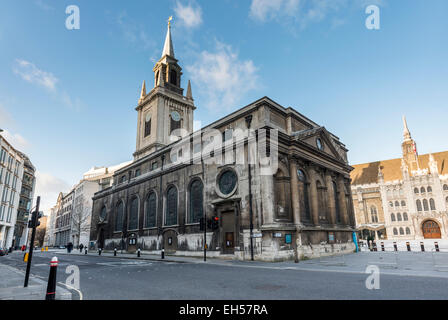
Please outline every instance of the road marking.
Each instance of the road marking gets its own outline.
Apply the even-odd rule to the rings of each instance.
[[[58,283],[63,285],[67,287],[69,289],[73,290],[77,292],[80,298],[79,300],[83,300],[83,295],[81,291],[73,287],[62,282],[58,282]]]

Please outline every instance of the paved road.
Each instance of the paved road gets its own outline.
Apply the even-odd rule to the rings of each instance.
[[[59,254],[58,282],[65,282],[66,277],[65,270],[68,265],[77,265],[80,270],[80,290],[84,300],[105,299],[130,299],[134,300],[147,299],[191,299],[195,300],[234,299],[283,299],[341,299],[345,300],[358,299],[448,299],[448,278],[414,276],[380,275],[380,290],[368,290],[364,284],[369,275],[357,272],[298,270],[280,268],[274,263],[271,267],[254,263],[230,263],[226,265],[189,262],[185,263],[166,262],[93,256],[76,256]],[[37,253],[33,257],[32,273],[47,280],[49,269],[49,262],[54,253]],[[0,263],[7,264],[25,271],[25,264],[22,260],[22,254],[17,252],[0,258]],[[81,294],[73,292],[73,299],[79,299]]]

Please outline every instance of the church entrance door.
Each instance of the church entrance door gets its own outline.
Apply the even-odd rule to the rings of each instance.
[[[441,233],[439,225],[434,221],[433,220],[429,220],[425,222],[424,222],[422,226],[423,234],[425,239],[440,239],[441,237]]]

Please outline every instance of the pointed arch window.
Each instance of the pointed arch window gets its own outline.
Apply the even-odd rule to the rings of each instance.
[[[419,194],[419,189],[418,188],[414,188],[414,192],[415,194]]]
[[[395,207],[397,207],[397,209],[400,205],[401,204],[397,201],[395,201]]]
[[[424,187],[421,187],[420,192],[422,194],[426,193],[426,191]]]
[[[427,187],[427,192],[430,193],[432,193],[432,187],[430,186]]]
[[[398,233],[397,228],[393,228],[393,233],[394,235],[398,235]]]
[[[131,201],[130,212],[129,217],[129,221],[128,230],[137,230],[138,228],[138,217],[139,201],[138,197],[133,197]]]
[[[189,223],[198,223],[203,216],[203,184],[200,179],[196,179],[190,184],[189,199]]]
[[[172,186],[170,186],[166,194],[166,206],[165,221],[165,225],[168,226],[175,225],[177,224],[177,220],[178,208],[177,209],[178,201],[178,195],[176,187]]]
[[[115,229],[116,232],[121,232],[123,229],[124,211],[124,205],[122,201],[120,201],[117,206],[116,209]]]
[[[391,216],[391,221],[394,222],[396,221],[394,213],[392,213]]]
[[[404,201],[405,200],[401,201],[401,206],[404,207],[406,206],[406,202]]]
[[[420,213],[422,210],[422,204],[420,200],[417,200],[416,203],[417,209]]]
[[[429,211],[429,205],[427,199],[424,199],[423,201],[423,205],[424,211]]]
[[[433,212],[434,210],[435,212],[436,208],[435,202],[433,198],[431,198],[430,201],[430,208]]]
[[[151,118],[150,114],[148,114],[145,119],[145,123],[144,134],[145,137],[149,136],[151,133]]]
[[[397,221],[402,221],[402,217],[400,213],[397,213]]]
[[[443,185],[443,190],[446,191],[448,191],[448,185],[446,184]]]
[[[401,226],[399,230],[400,234],[400,235],[404,235],[404,230]]]
[[[406,212],[404,213],[403,214],[403,219],[404,221],[408,221],[408,216]]]
[[[156,218],[157,202],[157,198],[156,194],[153,190],[148,196],[146,201],[145,212],[145,228],[151,228],[156,227]]]
[[[411,234],[410,229],[409,227],[406,227],[406,235],[410,235]]]

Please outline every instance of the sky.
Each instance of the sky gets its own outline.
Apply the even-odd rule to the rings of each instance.
[[[285,107],[292,107],[339,137],[349,150],[349,162],[353,164],[400,157],[403,133],[402,116],[406,115],[409,127],[421,154],[448,150],[446,131],[448,116],[447,60],[448,0],[227,0],[215,1],[183,0],[150,1],[86,0],[32,0],[24,1],[0,0],[0,126],[4,131],[2,135],[18,149],[26,153],[37,169],[36,195],[40,195],[45,212],[55,203],[59,191],[68,192],[92,166],[109,166],[131,160],[135,148],[137,115],[136,108],[143,79],[149,91],[153,85],[153,66],[161,56],[169,16],[173,16],[172,33],[175,55],[183,69],[182,85],[185,89],[190,79],[197,109],[194,115],[198,127],[204,126],[266,95]],[[80,29],[67,30],[66,21],[72,12],[65,11],[70,4],[79,7]],[[379,29],[368,29],[365,23],[371,12],[365,13],[370,4],[379,8]]]

